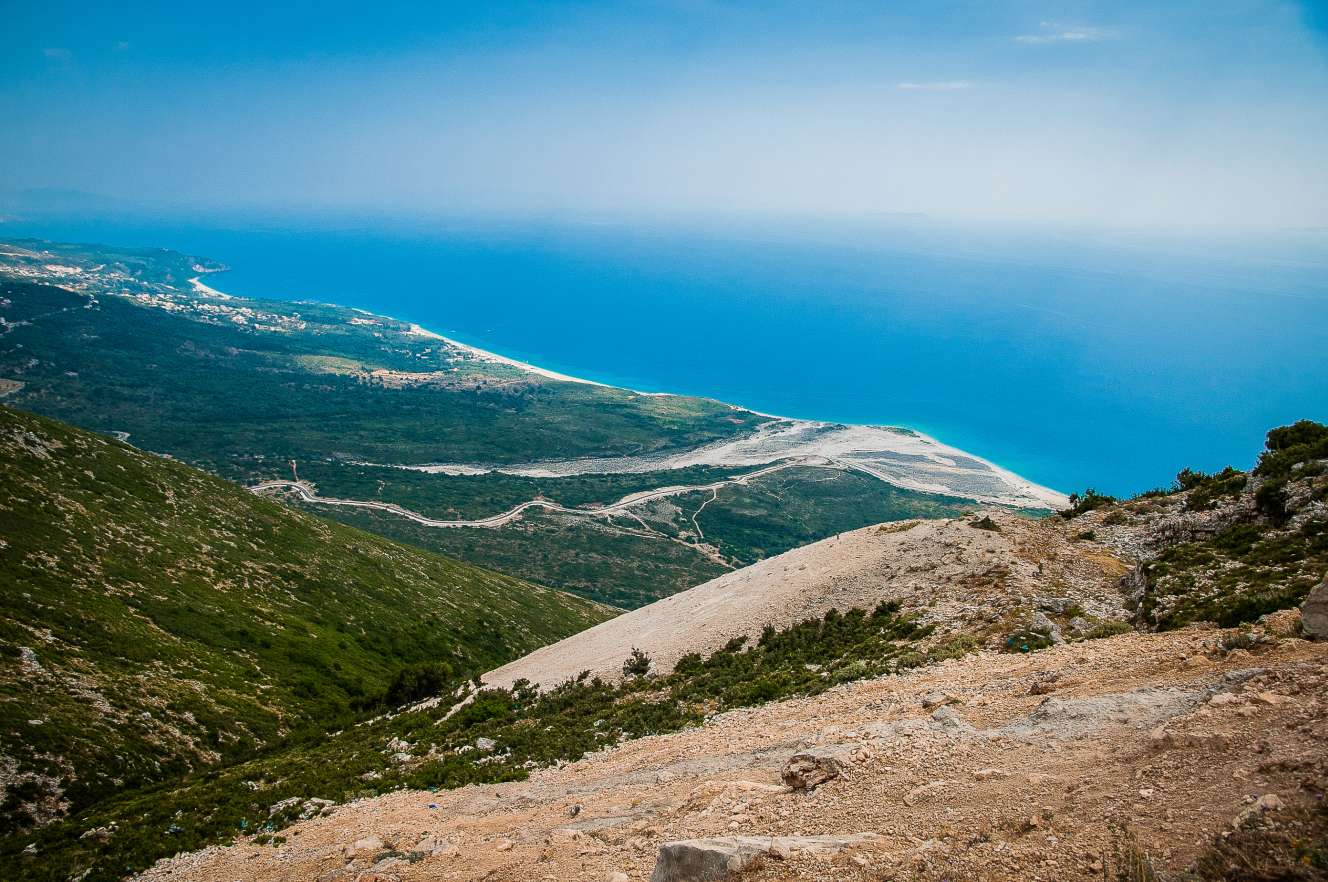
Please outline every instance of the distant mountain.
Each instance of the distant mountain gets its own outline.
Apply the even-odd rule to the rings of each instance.
[[[316,518],[260,497],[201,471],[38,416],[0,406],[0,759],[4,788],[0,829],[7,834],[83,808],[111,794],[245,756],[281,741],[344,726],[375,705],[396,678],[399,699],[418,694],[421,677],[439,689],[610,617],[605,607]]]

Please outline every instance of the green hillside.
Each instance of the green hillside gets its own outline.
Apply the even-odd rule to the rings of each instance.
[[[27,413],[0,407],[0,759],[6,782],[0,832],[12,832],[87,806],[112,793],[180,774],[198,766],[240,759],[280,740],[324,732],[353,721],[403,669],[426,662],[446,664],[461,679],[606,619],[611,611],[579,599],[393,542],[280,505],[185,465]]]

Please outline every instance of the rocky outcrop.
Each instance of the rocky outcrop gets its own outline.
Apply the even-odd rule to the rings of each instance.
[[[1328,639],[1328,575],[1318,586],[1311,590],[1301,607],[1302,627],[1305,634],[1311,638],[1321,640]]]
[[[731,879],[763,857],[784,860],[803,852],[821,856],[834,855],[846,849],[874,841],[878,838],[875,834],[861,833],[841,836],[736,836],[666,842],[660,848],[656,864],[650,878],[651,882],[708,882]]]
[[[806,751],[793,755],[786,764],[781,775],[783,782],[795,791],[812,791],[823,784],[840,776],[844,768],[843,759],[837,751],[822,750]]]

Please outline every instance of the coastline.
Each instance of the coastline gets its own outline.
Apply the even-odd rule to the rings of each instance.
[[[979,502],[1024,507],[1030,501],[1055,511],[1068,505],[1068,497],[1058,490],[1038,484],[985,458],[942,442],[932,436],[908,427],[876,424],[844,424],[790,417],[758,411],[718,399],[710,399],[731,408],[795,426],[827,429],[838,427],[849,430],[862,430],[906,436],[925,449],[925,456],[935,462],[954,466],[953,459],[967,460],[981,465],[1017,495],[1006,497],[977,493],[968,496],[944,485],[933,485],[885,474],[871,467],[857,467],[887,483],[909,490],[958,496]],[[557,372],[458,341],[430,330],[414,322],[400,322],[408,326],[405,334],[439,341],[481,362],[500,365],[558,382],[568,382],[608,389],[619,389],[639,395],[669,397],[676,393],[647,392]],[[515,473],[511,468],[494,468],[468,463],[442,463],[403,467],[408,469],[429,472],[464,474],[481,474],[491,471]],[[243,299],[203,283],[200,275],[189,279],[192,290],[201,296],[224,300]],[[395,321],[401,320],[357,308],[343,306],[364,314]]]

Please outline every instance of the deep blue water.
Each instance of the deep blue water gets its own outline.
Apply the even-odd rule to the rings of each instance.
[[[174,247],[222,260],[235,269],[208,282],[236,294],[338,302],[410,320],[465,342],[566,373],[630,387],[706,395],[784,416],[911,426],[1053,487],[1128,493],[1167,483],[1180,467],[1250,466],[1267,428],[1303,417],[1328,421],[1328,234],[1307,233],[1260,240],[1126,240],[1033,231],[999,233],[902,221],[870,230],[838,228],[719,231],[564,225],[279,222],[161,221],[33,222],[0,226],[0,236],[31,234],[60,239]]]

